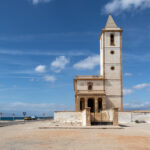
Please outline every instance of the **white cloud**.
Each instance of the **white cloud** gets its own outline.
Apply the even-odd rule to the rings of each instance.
[[[35,5],[41,3],[47,3],[53,1],[51,0],[29,0],[32,1],[33,5]]]
[[[132,89],[131,89],[123,89],[123,95],[128,95],[134,92],[133,91]]]
[[[146,83],[141,83],[143,84],[138,84],[133,87],[135,89],[142,89],[146,87],[150,87],[150,84]]]
[[[46,66],[44,65],[38,65],[35,69],[36,72],[42,73],[46,72]]]
[[[98,34],[97,32],[61,32],[57,33],[50,33],[34,34],[30,34],[14,35],[0,35],[0,41],[15,42],[20,42],[24,41],[28,42],[35,41],[48,41],[46,42],[51,41],[51,42],[54,41],[59,41],[57,42],[61,41],[59,40],[64,41],[70,42],[75,41],[73,42],[78,41],[76,42],[81,41],[85,41],[83,42],[87,41],[88,43],[89,39],[87,38],[86,40],[85,37],[89,37],[94,36]],[[80,36],[80,40],[79,38]]]
[[[55,82],[56,80],[57,79],[53,76],[49,75],[45,76],[44,75],[44,80],[48,82]]]
[[[104,8],[106,13],[114,13],[123,11],[128,10],[139,9],[150,8],[150,0],[112,0],[104,6],[106,7]]]
[[[0,54],[6,55],[17,56],[27,55],[28,57],[28,55],[31,56],[60,56],[64,55],[69,56],[84,56],[91,55],[91,52],[88,50],[69,50],[65,51],[61,50],[62,49],[56,51],[55,49],[47,50],[46,51],[33,49],[34,50],[29,49],[31,50],[23,50],[7,49],[0,49]]]
[[[58,73],[59,72],[63,70],[69,62],[69,60],[64,56],[59,56],[61,57],[57,57],[56,60],[51,63],[51,69],[56,72]]]
[[[134,75],[131,73],[125,73],[124,75],[127,77]]]
[[[98,55],[94,55],[96,56],[90,56],[83,60],[82,60],[75,64],[74,65],[73,67],[76,69],[87,69],[91,70],[92,69],[100,64],[100,56]]]
[[[140,103],[136,102],[138,103],[133,102],[135,103],[125,103],[124,105],[124,109],[129,110],[149,110],[150,106],[150,102],[146,102]]]
[[[143,84],[138,84],[129,89],[123,89],[123,93],[124,95],[128,95],[132,93],[136,90],[142,89],[148,87],[150,87],[150,84],[146,83],[141,83]],[[149,89],[146,90],[149,92]]]

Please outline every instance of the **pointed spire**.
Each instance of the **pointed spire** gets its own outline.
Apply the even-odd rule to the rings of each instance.
[[[106,28],[117,28],[117,26],[113,18],[112,17],[110,13],[105,27]]]

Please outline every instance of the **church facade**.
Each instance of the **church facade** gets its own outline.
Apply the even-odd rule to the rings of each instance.
[[[91,115],[93,115],[93,119],[95,120],[97,115],[103,110],[106,110],[114,108],[118,108],[120,110],[118,111],[123,111],[123,94],[122,63],[122,29],[118,27],[117,26],[113,19],[111,15],[109,15],[106,25],[102,30],[101,34],[99,38],[100,42],[100,75],[98,76],[77,76],[74,80],[75,102],[75,111],[78,112],[82,111],[86,108],[90,108]]]

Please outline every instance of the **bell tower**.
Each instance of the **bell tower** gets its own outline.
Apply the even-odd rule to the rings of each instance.
[[[115,107],[119,108],[120,111],[123,111],[123,92],[122,73],[122,29],[118,27],[117,26],[113,19],[111,15],[109,15],[105,28],[103,28],[100,37],[100,74],[104,79],[104,88],[106,96],[106,107],[107,109]]]

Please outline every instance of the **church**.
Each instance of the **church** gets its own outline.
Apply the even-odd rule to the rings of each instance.
[[[75,110],[77,111],[81,111],[87,107],[88,107],[92,108],[90,109],[91,113],[97,113],[101,111],[102,110],[109,109],[115,107],[119,108],[120,111],[123,111],[123,95],[122,74],[122,29],[118,27],[117,26],[113,19],[111,15],[109,15],[105,28],[103,28],[101,34],[99,38],[100,42],[100,76],[78,76],[74,79],[75,101]]]
[[[85,118],[90,121],[90,123],[95,122],[100,122],[104,121],[107,122],[112,121],[111,117],[110,116],[115,113],[110,113],[110,110],[114,110],[116,107],[117,111],[123,111],[123,90],[122,67],[122,29],[117,26],[111,15],[109,15],[106,25],[102,30],[99,38],[100,42],[100,75],[98,76],[95,75],[91,76],[86,75],[84,76],[78,76],[78,74],[74,80],[75,102],[75,112],[67,112],[62,113],[55,112],[55,116],[56,120],[69,120],[69,116],[70,114],[70,118],[75,118],[73,119],[79,118],[76,116],[84,116],[79,113],[84,111],[85,110],[89,113],[85,113]],[[81,122],[84,120],[83,118]],[[89,121],[87,121],[88,123],[89,124]]]

